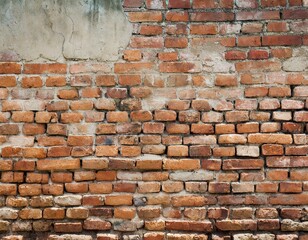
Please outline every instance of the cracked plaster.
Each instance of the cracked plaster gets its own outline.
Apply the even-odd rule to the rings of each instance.
[[[58,61],[88,59],[102,61],[112,61],[117,60],[119,50],[126,47],[128,43],[133,30],[132,26],[127,19],[123,11],[121,4],[121,0],[1,0],[0,5],[0,25],[1,29],[0,42],[0,56],[12,60],[21,60],[32,61],[45,60]]]

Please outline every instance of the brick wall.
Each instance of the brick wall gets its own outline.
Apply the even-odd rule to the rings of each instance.
[[[118,62],[69,61],[62,63],[0,62],[0,96],[1,100],[0,127],[1,156],[0,163],[0,233],[3,239],[97,239],[194,240],[198,239],[229,240],[307,240],[308,222],[308,147],[307,143],[308,99],[308,47],[308,19],[307,0],[168,0],[124,0],[123,5],[128,18],[135,27],[128,48],[119,52]]]

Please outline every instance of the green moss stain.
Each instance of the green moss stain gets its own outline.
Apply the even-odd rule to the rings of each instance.
[[[97,23],[99,19],[100,14],[103,14],[116,11],[123,11],[122,7],[121,0],[89,0],[85,2],[87,3],[89,7],[88,18],[89,16],[89,21],[93,24]]]

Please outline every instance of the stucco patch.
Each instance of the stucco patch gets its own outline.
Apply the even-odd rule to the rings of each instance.
[[[20,59],[29,61],[33,60],[42,59],[62,61],[65,59],[91,59],[104,61],[117,59],[119,49],[127,46],[132,32],[132,26],[127,19],[122,9],[121,0],[16,0],[2,0],[0,8],[0,25],[1,29],[0,42],[0,56],[13,56],[18,55]]]

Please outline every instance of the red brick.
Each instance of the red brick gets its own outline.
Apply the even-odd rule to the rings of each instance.
[[[260,71],[260,70],[264,71],[268,72],[267,71],[271,72],[274,71],[278,71],[281,69],[281,65],[280,62],[272,61],[249,61],[245,62],[240,62],[235,64],[236,70],[241,72],[248,71]]]
[[[111,75],[100,75],[96,76],[96,86],[104,86],[106,87],[115,86],[116,82],[115,81],[115,76]]]
[[[14,163],[14,170],[17,171],[34,171],[35,167],[35,161],[29,160],[20,160]]]
[[[267,160],[267,166],[270,167],[304,167],[307,165],[305,161],[307,160],[306,158],[308,157],[304,156],[281,156],[277,157],[271,156],[272,157],[267,157],[266,162]]]
[[[1,62],[0,65],[0,74],[17,74],[21,73],[21,65],[19,63],[9,62]]]
[[[288,193],[301,193],[302,191],[302,183],[298,182],[281,182],[279,185],[279,192]]]
[[[128,15],[128,17],[131,22],[161,22],[162,20],[162,13],[157,11],[150,11],[148,12],[130,12]]]
[[[78,96],[78,91],[75,89],[70,89],[66,90],[59,90],[58,92],[58,96],[61,100],[62,99],[68,100],[77,99],[79,95]]]
[[[286,0],[262,0],[261,2],[261,6],[264,7],[282,7],[286,6],[287,2]]]
[[[186,100],[170,100],[167,105],[167,108],[170,110],[180,111],[181,110],[185,110],[189,109],[190,105],[190,101]]]
[[[236,6],[240,8],[256,8],[258,7],[258,3],[257,0],[237,0],[236,2]]]
[[[61,101],[57,101],[47,104],[46,108],[48,112],[49,111],[53,112],[56,111],[65,111],[69,109],[69,106],[67,102]]]
[[[168,48],[186,48],[188,45],[188,39],[185,37],[166,37],[165,40],[165,47]]]
[[[56,63],[45,63],[39,64],[33,63],[35,64],[30,63],[24,65],[24,71],[22,71],[26,74],[44,74],[51,73],[58,74],[62,74],[66,73],[66,68],[67,68],[66,64]]]
[[[41,188],[41,184],[21,184],[20,186],[19,184],[18,190],[20,195],[23,196],[36,196],[40,195],[42,191]]]
[[[267,179],[273,181],[278,181],[287,180],[288,178],[288,171],[284,170],[271,170],[267,172]]]
[[[66,78],[62,76],[49,76],[48,78],[47,76],[46,83],[46,87],[62,87],[66,85]]]
[[[236,14],[236,20],[276,20],[280,19],[280,12],[278,11],[241,11]]]
[[[34,113],[30,111],[14,111],[12,115],[12,121],[15,122],[34,122]]]
[[[188,156],[188,146],[179,146],[175,145],[173,146],[169,146],[168,148],[167,155],[171,157],[183,157]]]
[[[125,0],[123,4],[124,7],[133,8],[138,8],[142,6],[143,2],[143,0]]]
[[[170,0],[169,3],[168,7],[171,8],[189,8],[191,7],[190,2],[190,0]]]
[[[63,185],[61,184],[46,184],[42,185],[42,190],[43,194],[50,195],[62,195],[64,191],[63,189]]]
[[[245,36],[241,37],[238,37],[238,41],[237,45],[240,47],[257,46],[261,46],[261,38],[257,36],[253,36],[245,37],[247,36],[243,37]]]
[[[251,143],[259,144],[262,143],[269,143],[286,144],[291,144],[292,142],[292,136],[288,134],[250,134],[248,137],[248,142]]]
[[[197,159],[165,159],[163,164],[163,168],[167,170],[195,170],[200,168],[200,161]]]
[[[73,177],[72,173],[58,172],[56,172],[51,174],[51,179],[53,182],[60,183],[68,183],[73,181]]]
[[[42,148],[24,148],[23,151],[23,156],[26,158],[45,158],[46,156],[46,150]]]
[[[219,157],[235,156],[235,148],[233,147],[218,147],[213,149],[213,155]]]
[[[62,113],[61,116],[61,122],[64,123],[78,123],[82,121],[83,117],[84,116],[80,113],[76,113],[78,112],[74,113]]]
[[[304,193],[302,194],[282,194],[274,196],[269,197],[269,203],[275,205],[307,205],[308,203],[308,195]]]
[[[153,63],[147,63],[141,62],[143,63],[116,63],[115,66],[115,73],[122,73],[126,74],[131,73],[141,72],[145,70],[150,70],[154,67]],[[162,47],[163,45],[162,39],[160,44],[159,42],[159,47]],[[149,40],[146,42],[142,44],[148,44]],[[142,39],[138,39],[142,42],[144,40]]]
[[[149,9],[165,9],[166,7],[166,2],[163,0],[146,0],[146,7]]]
[[[120,75],[119,78],[119,83],[120,85],[129,86],[139,85],[141,82],[141,76],[139,75]]]
[[[43,212],[43,218],[46,219],[64,219],[65,215],[65,210],[60,208],[45,208]]]
[[[160,72],[165,73],[192,73],[199,72],[201,71],[201,67],[199,63],[191,62],[164,62],[159,65],[159,68]]]
[[[82,232],[82,223],[78,222],[73,222],[69,223],[56,223],[54,224],[54,228],[55,232],[68,233],[77,233]]]
[[[76,169],[80,168],[80,160],[78,159],[74,159],[56,160],[54,159],[50,160],[46,159],[48,160],[38,160],[37,163],[37,169],[40,170],[50,171],[51,170],[63,170]]]
[[[174,61],[178,60],[178,54],[175,52],[162,52],[158,54],[158,57],[160,61],[166,61],[166,62],[170,61]]]
[[[163,32],[163,28],[161,26],[151,25],[141,25],[140,30],[140,34],[143,35],[150,36],[161,35]],[[137,61],[141,59],[141,54],[137,57],[138,56],[134,57],[133,56],[129,57],[129,58],[124,55],[124,59],[131,61]]]
[[[187,24],[182,23],[178,23],[178,24],[171,25],[167,25],[165,32],[169,35],[187,35],[188,33],[188,31]]]
[[[261,230],[269,231],[278,230],[280,229],[280,223],[279,219],[270,219],[264,220],[266,219],[262,219],[258,220],[258,229]]]
[[[218,7],[218,5],[215,0],[204,1],[202,0],[194,0],[193,3],[193,8],[198,9],[209,9]]]
[[[215,85],[218,86],[226,87],[237,86],[238,82],[237,84],[237,79],[235,75],[229,75],[231,74],[225,75],[227,74],[223,75],[220,74],[216,76]]]
[[[199,35],[213,35],[217,34],[217,26],[213,24],[202,25],[200,24],[195,24],[190,26],[190,34]]]
[[[176,120],[177,115],[175,111],[167,110],[156,110],[154,115],[154,119],[157,121],[172,121]]]
[[[222,231],[242,231],[246,230],[253,231],[257,230],[257,224],[256,220],[218,220],[216,223],[217,230],[218,229]]]
[[[125,192],[134,193],[136,190],[136,184],[134,183],[130,183],[120,182],[122,183],[118,183],[114,184],[114,192]]]
[[[290,6],[302,6],[303,5],[303,1],[301,0],[290,0],[289,3]]]
[[[249,120],[248,112],[246,111],[229,111],[231,112],[227,112],[225,116],[227,122],[244,122]]]
[[[220,0],[219,2],[219,6],[222,8],[227,8],[231,9],[234,8],[234,0]]]
[[[242,181],[264,181],[265,178],[263,173],[253,173],[243,172],[243,174],[242,172],[240,176],[241,180]]]
[[[246,88],[245,91],[245,97],[263,97],[268,95],[268,91],[269,91],[267,87],[249,87],[251,88]]]
[[[152,93],[152,90],[150,88],[146,87],[132,87],[130,90],[130,94],[132,97],[139,98],[145,98],[149,97]]]
[[[248,59],[253,59],[257,60],[264,59],[268,59],[269,57],[269,53],[265,50],[250,50],[248,54]]]
[[[120,207],[116,208],[115,208],[114,212],[114,216],[115,218],[126,219],[132,219],[134,218],[136,214],[136,210],[132,208]]]
[[[101,97],[101,90],[99,88],[95,88],[88,87],[84,88],[83,88],[81,92],[81,96],[85,98],[97,98]]]
[[[291,171],[290,174],[290,179],[296,181],[306,181],[308,178],[307,172],[304,170],[293,170],[295,171]]]
[[[115,195],[117,196],[108,195],[107,197],[106,195],[105,204],[108,205],[116,206],[123,205],[132,205],[132,196],[130,195]]]
[[[221,21],[230,21],[234,20],[234,15],[233,13],[215,12],[199,12],[195,13],[192,13],[191,16],[191,21],[196,22],[201,22],[214,21],[212,22]]]
[[[304,9],[299,9],[297,10],[283,10],[282,13],[282,18],[285,19],[307,19],[308,15],[308,10]]]
[[[294,115],[294,121],[299,122],[307,122],[308,116],[308,112],[304,111],[298,111],[300,112],[295,112]]]
[[[116,146],[97,146],[96,149],[96,156],[117,156],[118,154],[118,147]]]
[[[3,172],[1,178],[1,182],[4,183],[22,183],[24,180],[24,173],[20,172]]]
[[[75,75],[77,76],[72,76],[70,80],[70,85],[76,87],[82,87],[91,86],[92,82],[91,76],[87,75]]]
[[[274,144],[266,144],[262,145],[262,154],[265,155],[283,155],[283,147],[282,145]]]
[[[125,157],[135,157],[140,155],[141,153],[141,147],[139,146],[122,146],[121,149],[121,155]]]
[[[136,48],[163,48],[163,39],[160,37],[133,37],[131,40],[131,47]],[[147,68],[147,66],[141,63],[140,63],[139,67],[141,71],[142,68]],[[135,64],[136,66],[136,63]]]
[[[267,31],[270,32],[287,32],[288,30],[288,26],[286,22],[271,22],[269,23],[268,23],[267,27]]]
[[[19,134],[19,128],[17,124],[0,124],[0,134],[5,135],[15,135]]]
[[[189,111],[180,111],[179,114],[179,121],[181,122],[185,122],[189,123],[194,122],[199,122],[200,120],[200,113],[196,111],[192,110],[187,110]]]
[[[292,49],[290,48],[274,48],[276,49],[271,49],[271,52],[272,56],[280,59],[290,58],[292,55]]]
[[[92,194],[102,194],[111,193],[113,189],[113,187],[111,183],[90,183],[89,186],[89,192]]]
[[[292,35],[280,36],[276,36],[270,35],[272,36],[266,36],[262,37],[262,46],[289,46],[300,45],[302,44],[302,40],[301,36]]]
[[[169,230],[185,231],[204,232],[211,232],[213,229],[212,223],[209,221],[201,221],[197,222],[191,221],[167,221],[166,224],[166,229]]]
[[[211,193],[229,193],[230,191],[230,185],[231,184],[227,183],[210,182],[209,185],[209,190],[207,190]]]
[[[190,19],[189,18],[188,12],[184,11],[177,12],[169,11],[166,14],[166,19],[167,21],[176,22],[186,22]]]
[[[166,131],[170,134],[188,134],[190,132],[190,128],[189,125],[185,124],[179,124],[171,123],[173,124],[168,124],[166,127]]]
[[[250,85],[255,84],[265,83],[265,75],[263,74],[251,74],[245,73],[241,75],[241,83],[244,84]]]
[[[282,218],[293,219],[291,220],[299,219],[301,216],[301,212],[302,212],[300,208],[284,208],[282,209],[281,210],[281,214]]]
[[[4,87],[6,88],[11,87],[15,87],[17,84],[16,77],[12,76],[0,76],[0,87]],[[1,70],[1,65],[0,68]]]
[[[128,113],[123,111],[109,111],[106,116],[107,122],[127,122],[129,118],[128,117]]]
[[[308,154],[308,146],[287,146],[285,149],[285,154],[288,155],[298,155],[298,156],[302,155],[304,156]]]
[[[22,157],[22,148],[16,147],[3,147],[2,150],[1,154],[3,158]]]
[[[229,50],[231,51],[227,51],[225,54],[225,59],[228,60],[242,60],[246,59],[246,52],[242,51],[234,50]]]
[[[264,161],[260,159],[228,159],[223,161],[223,169],[226,170],[231,170],[248,169],[261,169],[264,165]]]

